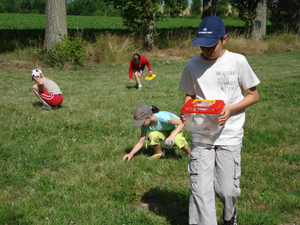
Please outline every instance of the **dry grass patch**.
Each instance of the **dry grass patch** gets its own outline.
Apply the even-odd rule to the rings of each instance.
[[[241,36],[230,36],[229,34],[229,36],[226,43],[225,42],[224,48],[230,51],[238,53],[245,55],[255,55],[265,53],[268,48],[268,44],[267,42],[262,40],[258,41],[254,41],[250,39],[247,39]]]
[[[113,35],[109,33],[104,33],[106,34],[101,34],[96,37],[96,42],[94,43],[88,43],[86,46],[86,61],[89,62],[101,63],[104,62],[119,62],[129,58],[133,54],[132,52],[136,51],[134,41],[135,40],[131,37],[125,36],[121,36]]]
[[[142,45],[141,40],[137,40],[130,36],[122,35],[115,35],[108,33],[97,35],[95,42],[86,42],[85,49],[85,61],[82,66],[85,68],[94,68],[103,63],[114,63],[130,61],[131,58],[134,53],[138,53],[144,55],[150,60],[165,60],[165,59],[178,61],[185,60],[185,61],[200,54],[201,52],[199,46],[191,46],[192,40],[195,38],[190,33],[184,34],[177,39],[168,37],[161,42],[167,42],[170,47],[162,48],[156,48],[151,51],[144,51],[141,47]],[[277,33],[264,37],[263,40],[255,41],[242,35],[235,33],[229,33],[227,41],[224,46],[225,49],[248,56],[257,55],[267,53],[274,53],[295,51],[300,49],[300,36],[289,32],[281,33],[282,34]],[[42,48],[30,47],[26,49],[20,49],[13,52],[0,55],[0,68],[6,69],[17,68],[31,69],[35,67],[43,68],[50,67],[39,57],[42,52]],[[67,63],[63,66],[65,70],[69,70],[72,65]]]
[[[193,47],[191,46],[184,48],[177,46],[173,48],[163,49],[156,49],[152,51],[145,53],[150,57],[148,58],[157,59],[163,59],[178,60],[191,58],[196,56],[200,54],[201,51],[199,47]]]
[[[257,41],[252,40],[251,38],[247,38],[243,35],[239,35],[235,33],[229,33],[227,41],[224,46],[224,48],[230,51],[242,54],[246,56],[259,55],[259,54],[270,53],[288,52],[298,50],[300,49],[300,36],[293,33],[287,32],[282,34],[276,33],[265,37],[261,40]],[[197,46],[192,47],[191,45],[193,38],[188,35],[186,41],[178,43],[175,47],[163,49],[156,49],[146,53],[154,59],[160,58],[177,59],[181,59],[183,58],[188,59],[200,54],[201,52],[200,48]]]

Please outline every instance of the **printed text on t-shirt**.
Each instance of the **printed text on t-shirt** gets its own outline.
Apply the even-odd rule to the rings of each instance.
[[[220,86],[221,90],[226,91],[234,90],[235,82],[235,80],[230,79],[230,76],[234,76],[236,75],[236,71],[234,70],[232,71],[216,71],[217,79],[218,79],[218,83]]]

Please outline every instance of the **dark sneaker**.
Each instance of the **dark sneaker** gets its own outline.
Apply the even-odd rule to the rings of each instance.
[[[38,109],[42,110],[51,110],[51,106],[47,104],[43,104],[43,106]]]
[[[226,221],[224,220],[224,225],[237,225],[237,220],[236,209],[234,209],[234,213],[232,214],[232,218],[228,221]],[[224,216],[222,217],[224,218]]]

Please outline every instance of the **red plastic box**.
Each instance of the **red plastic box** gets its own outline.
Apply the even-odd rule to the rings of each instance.
[[[186,122],[185,126],[187,131],[193,131],[211,133],[215,133],[219,132],[222,127],[218,125],[218,117],[219,113],[224,109],[225,104],[223,100],[217,100],[195,99],[190,99],[182,108],[182,112],[184,115]]]

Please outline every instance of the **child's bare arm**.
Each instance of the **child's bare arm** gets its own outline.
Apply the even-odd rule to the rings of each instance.
[[[44,83],[42,79],[35,77],[33,77],[33,78],[37,84],[38,86],[39,92],[44,92]]]
[[[171,134],[165,141],[165,144],[168,145],[169,141],[173,143],[174,143],[175,136],[179,133],[180,133],[184,126],[184,125],[180,119],[175,118],[171,117],[170,120],[170,124],[177,125],[177,126],[173,132]]]
[[[246,94],[245,98],[241,101],[238,103],[224,108],[220,114],[221,115],[219,118],[219,124],[220,126],[224,125],[230,116],[234,113],[238,111],[242,110],[251,105],[254,104],[259,101],[259,95],[257,90],[256,87],[252,87],[252,88],[245,90]]]
[[[123,159],[125,162],[127,158],[128,160],[129,161],[132,157],[133,159],[133,155],[140,150],[143,145],[147,132],[146,132],[142,130],[141,131],[141,135],[138,141],[133,148],[130,153],[129,153],[124,156],[123,155]]]

